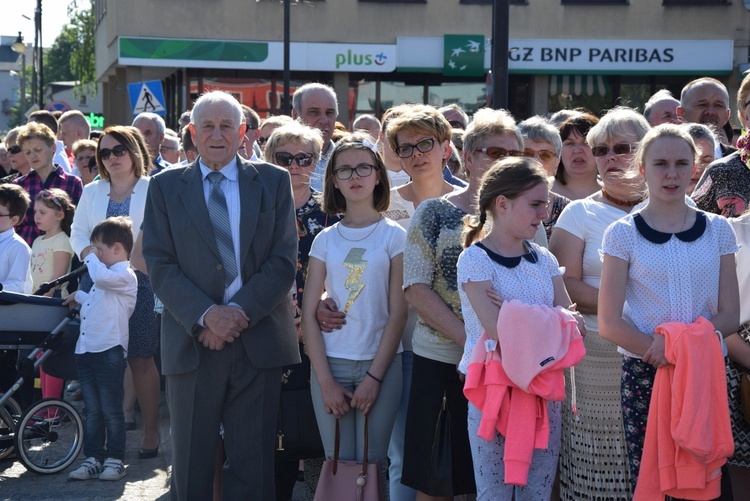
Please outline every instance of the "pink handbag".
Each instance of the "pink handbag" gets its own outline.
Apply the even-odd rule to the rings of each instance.
[[[334,454],[333,459],[326,459],[323,465],[313,501],[384,501],[385,497],[382,482],[379,461],[368,462],[367,452],[368,448],[368,419],[365,415],[364,434],[364,456],[362,462],[338,460],[340,441],[339,421],[336,419]]]

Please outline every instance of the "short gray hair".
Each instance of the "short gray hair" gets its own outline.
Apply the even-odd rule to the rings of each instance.
[[[138,123],[144,120],[150,121],[156,125],[157,131],[160,135],[165,135],[166,126],[164,121],[162,117],[154,113],[150,112],[142,112],[137,115],[132,122],[132,126],[137,127]]]
[[[661,89],[651,96],[644,106],[644,110],[643,114],[646,119],[650,121],[650,116],[653,106],[657,103],[663,101],[673,101],[679,105],[680,103],[672,94],[669,90],[665,89]]]
[[[264,151],[265,160],[270,163],[275,163],[275,154],[277,149],[290,142],[298,142],[307,145],[312,149],[313,159],[313,165],[317,164],[320,159],[323,144],[323,140],[319,130],[308,126],[296,121],[291,121],[275,129],[269,138]]]
[[[303,85],[295,91],[292,97],[292,105],[295,112],[299,115],[301,114],[301,103],[304,96],[307,92],[315,90],[321,90],[329,94],[334,101],[336,113],[338,116],[338,102],[336,94],[333,88],[324,84],[316,82],[312,82]]]
[[[191,111],[190,120],[192,124],[196,124],[196,119],[206,106],[223,103],[229,104],[232,108],[233,112],[233,118],[238,127],[244,122],[243,110],[239,102],[228,92],[215,90],[205,93],[196,101]]]
[[[640,142],[646,134],[651,128],[645,117],[630,107],[619,106],[610,110],[601,118],[599,122],[590,129],[586,137],[586,141],[591,148],[610,139],[621,136],[631,135],[636,137],[636,141]]]
[[[463,149],[464,155],[475,153],[481,140],[492,135],[508,135],[512,136],[516,139],[519,149],[523,149],[524,145],[523,139],[516,123],[512,116],[508,111],[501,109],[483,108],[474,113],[473,121],[468,125],[463,137]]]
[[[518,124],[519,129],[525,141],[527,139],[534,141],[541,142],[546,142],[554,146],[555,157],[559,158],[561,156],[562,142],[559,130],[551,124],[543,117],[537,115],[529,118],[523,121]]]

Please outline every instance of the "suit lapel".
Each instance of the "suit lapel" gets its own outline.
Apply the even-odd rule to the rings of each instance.
[[[255,165],[238,158],[238,180],[239,184],[241,213],[240,218],[240,266],[244,262],[250,249],[252,239],[254,238],[260,212],[260,206],[262,194],[262,187],[257,178],[259,174]]]
[[[185,170],[182,176],[183,185],[179,193],[183,206],[184,214],[192,220],[197,234],[202,238],[217,258],[221,259],[216,242],[203,191],[203,182],[200,168],[197,160]]]

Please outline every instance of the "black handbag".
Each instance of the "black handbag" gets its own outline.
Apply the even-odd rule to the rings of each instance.
[[[447,407],[447,399],[444,393],[442,406],[437,421],[431,453],[428,480],[428,494],[432,496],[453,496],[453,480],[452,457],[451,432],[451,423],[450,414]]]
[[[301,363],[290,366],[284,367],[282,379],[282,387],[277,422],[276,461],[307,459],[323,457],[324,451],[318,428],[313,406],[309,381],[310,373],[310,360],[304,353],[300,344]]]

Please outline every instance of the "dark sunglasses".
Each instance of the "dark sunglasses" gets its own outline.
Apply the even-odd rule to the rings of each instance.
[[[333,171],[334,175],[340,180],[349,180],[356,171],[357,176],[361,178],[370,176],[375,168],[375,166],[371,164],[367,164],[363,163],[358,165],[355,167],[344,167],[337,169]]]
[[[110,149],[108,148],[103,148],[99,150],[100,158],[103,160],[108,160],[112,154],[113,155],[119,158],[124,156],[128,152],[128,148],[125,145],[119,144]]]
[[[284,167],[290,167],[293,161],[300,167],[307,167],[311,165],[313,160],[313,155],[308,153],[300,153],[293,155],[287,152],[276,152],[274,156],[277,165]]]
[[[627,143],[620,143],[613,145],[611,149],[615,155],[623,155],[632,153],[636,150],[637,146],[633,144]],[[600,145],[591,148],[592,154],[595,157],[604,157],[609,153],[610,149],[607,145]]]
[[[426,153],[430,151],[434,148],[435,142],[435,138],[429,138],[421,141],[414,145],[406,145],[400,146],[395,149],[396,154],[401,158],[407,158],[413,155],[415,149],[422,153]]]
[[[452,128],[461,129],[465,129],[465,127],[463,123],[455,120],[450,120],[448,121]]]
[[[12,146],[7,150],[9,154],[15,154],[13,155],[20,153],[22,150],[20,146],[16,145]]]
[[[479,152],[484,153],[488,156],[493,159],[497,159],[505,157],[518,157],[527,156],[524,151],[513,150],[509,150],[501,147],[486,147],[484,148],[480,148],[475,151]]]
[[[265,137],[259,136],[257,140],[256,141],[258,145],[262,147],[265,143],[266,144],[270,136],[269,137]]]
[[[549,150],[536,150],[529,148],[524,149],[524,155],[531,158],[538,156],[539,160],[543,162],[547,162],[553,160],[555,157],[555,153]]]

